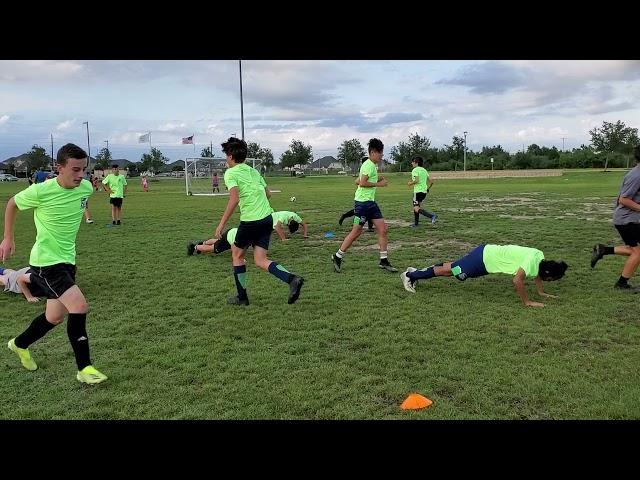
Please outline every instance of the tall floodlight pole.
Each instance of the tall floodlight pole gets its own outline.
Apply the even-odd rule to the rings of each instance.
[[[464,141],[463,160],[463,171],[466,171],[466,159],[467,141],[466,139],[468,132],[466,131],[463,132],[464,136]]]
[[[89,129],[89,125],[88,121],[86,121],[82,123],[85,124],[87,129],[87,134],[88,158],[87,168],[89,167],[91,155],[90,154],[90,148]]]
[[[243,141],[245,137],[244,132],[244,126],[243,105],[243,98],[242,77],[242,64],[240,59],[239,62],[239,66],[240,88],[241,110],[241,123],[242,139]]]

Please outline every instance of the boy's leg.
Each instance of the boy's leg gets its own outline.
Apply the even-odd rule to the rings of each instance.
[[[254,245],[254,263],[260,268],[270,273],[280,280],[290,285],[288,303],[290,304],[294,303],[298,298],[304,282],[303,278],[297,275],[291,273],[283,266],[274,261],[269,260],[267,256],[268,252],[269,251],[257,245]]]
[[[113,204],[111,204],[111,208],[112,222],[114,225],[116,222],[116,206]]]
[[[334,269],[337,273],[341,273],[341,266],[344,255],[348,249],[352,244],[361,234],[363,230],[363,225],[356,223],[357,219],[354,219],[354,224],[352,229],[342,242],[340,247],[336,253],[331,256],[334,267]]]
[[[354,210],[352,209],[342,214],[339,220],[339,225],[342,225],[344,220],[349,217],[355,216],[354,215]]]
[[[244,258],[246,250],[246,248],[239,248],[234,244],[231,245],[232,253],[232,262],[234,274],[234,278],[237,290],[237,296],[228,298],[228,303],[242,305],[248,305],[249,303],[246,287],[247,286],[246,267]]]

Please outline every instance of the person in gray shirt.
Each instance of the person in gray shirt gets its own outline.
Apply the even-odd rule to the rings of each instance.
[[[7,269],[0,267],[0,285],[4,286],[4,292],[11,292],[19,294],[23,294],[28,302],[36,302],[39,300],[38,296],[45,296],[43,292],[40,292],[35,285],[29,286],[31,273],[28,273],[31,267],[25,267],[18,270]]]
[[[595,267],[596,263],[605,255],[620,255],[628,257],[625,263],[620,277],[613,287],[632,293],[640,293],[640,287],[634,287],[628,283],[640,263],[640,145],[634,148],[634,154],[636,165],[624,177],[616,203],[613,215],[613,223],[624,243],[624,246],[607,246],[603,244],[594,245],[591,261],[591,268]]]

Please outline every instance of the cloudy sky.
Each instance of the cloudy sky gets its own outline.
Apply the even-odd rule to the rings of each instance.
[[[640,61],[318,61],[249,61],[242,61],[245,131],[245,138],[272,149],[276,160],[294,138],[313,146],[314,158],[336,154],[338,145],[346,139],[357,138],[365,145],[370,137],[380,137],[389,153],[392,146],[415,132],[428,137],[436,147],[451,143],[451,137],[466,131],[470,149],[499,144],[513,152],[531,143],[561,148],[563,136],[567,150],[589,142],[588,130],[607,121],[623,120],[629,126],[640,127]],[[209,61],[33,61],[0,61],[0,161],[26,152],[36,143],[50,151],[50,137],[53,133],[54,150],[68,141],[87,147],[85,121],[89,123],[92,156],[108,141],[114,157],[138,161],[149,145],[138,143],[138,136],[151,131],[151,142],[173,161],[194,154],[193,146],[181,144],[181,138],[194,134],[197,154],[212,141],[215,155],[221,155],[220,143],[231,134],[241,135],[238,61]]]

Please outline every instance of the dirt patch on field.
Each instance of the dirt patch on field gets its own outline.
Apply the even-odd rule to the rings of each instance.
[[[454,239],[447,239],[443,240],[435,239],[434,240],[418,241],[393,241],[388,243],[388,250],[396,250],[400,248],[411,247],[419,247],[423,248],[428,247],[442,247],[444,246],[457,248],[461,250],[468,250],[476,245]],[[377,251],[379,248],[377,243],[374,244],[355,246],[349,249],[355,251]]]
[[[412,225],[414,223],[405,220],[399,219],[385,219],[385,223],[390,226],[408,227]]]

